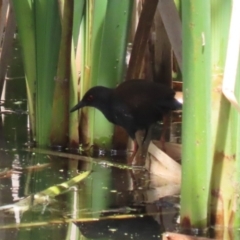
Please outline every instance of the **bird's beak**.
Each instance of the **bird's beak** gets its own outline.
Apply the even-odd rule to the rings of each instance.
[[[85,104],[81,101],[71,109],[70,112],[73,112],[85,106]]]

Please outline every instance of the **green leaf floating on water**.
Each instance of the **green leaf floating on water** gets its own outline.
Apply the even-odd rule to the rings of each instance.
[[[0,207],[0,211],[4,211],[7,212],[12,213],[16,210],[21,212],[22,213],[37,205],[42,204],[47,205],[52,203],[55,202],[54,196],[55,197],[68,191],[72,187],[89,176],[91,172],[92,171],[86,171],[82,173],[73,178],[66,182],[50,187],[45,190],[40,192],[33,195],[31,195],[21,200],[14,204],[5,205]]]
[[[92,171],[86,171],[82,173],[73,178],[66,182],[50,187],[43,191],[34,195],[34,199],[36,200],[46,196],[52,198],[56,196],[64,193],[70,189],[68,188],[70,188],[78,183],[87,177],[88,177],[91,172]]]

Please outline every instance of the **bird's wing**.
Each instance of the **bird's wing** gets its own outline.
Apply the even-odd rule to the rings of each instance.
[[[160,95],[151,95],[143,93],[144,94],[138,94],[132,93],[131,96],[126,99],[124,99],[125,105],[129,106],[128,107],[128,110],[133,116],[138,117],[145,117],[149,115],[149,114],[158,113],[160,114],[166,112],[164,111],[170,110],[170,106],[169,105],[171,104],[168,99],[165,98]]]
[[[135,119],[133,113],[129,107],[123,102],[118,100],[118,99],[114,99],[116,100],[112,103],[112,110],[114,121],[114,123],[124,128],[128,133],[133,140],[135,137],[135,133],[136,129],[135,124]]]
[[[133,120],[133,116],[130,109],[125,103],[121,101],[115,100],[113,104],[112,105],[112,112],[114,116],[114,118],[116,122],[116,124],[120,121],[126,120],[127,121],[131,121]]]
[[[175,92],[170,88],[164,85],[157,83],[150,82],[142,80],[130,80],[123,83],[116,89],[115,94],[121,98],[129,108],[131,112],[135,112],[139,113],[141,112],[148,113],[153,111],[157,111],[156,108],[160,111],[165,111],[165,109],[171,109],[172,99],[174,98]]]

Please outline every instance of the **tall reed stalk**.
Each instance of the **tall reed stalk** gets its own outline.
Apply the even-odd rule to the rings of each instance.
[[[17,23],[22,50],[23,61],[25,73],[27,93],[28,99],[28,105],[30,122],[32,135],[35,140],[36,134],[36,122],[35,101],[35,97],[36,91],[35,86],[36,78],[36,57],[35,34],[35,27],[34,10],[33,12],[34,6],[34,2],[31,0],[20,1],[18,0],[12,0],[12,3],[15,14],[16,20]]]
[[[35,0],[35,20],[36,42],[36,72],[37,76],[36,87],[36,138],[38,146],[43,146],[45,147],[50,145],[50,140],[49,135],[51,127],[52,113],[52,107],[54,88],[55,86],[57,63],[59,53],[61,34],[61,28],[59,10],[57,1]]]
[[[181,225],[186,228],[191,227],[206,227],[208,218],[208,206],[210,185],[211,169],[212,164],[211,155],[211,127],[209,123],[211,118],[210,98],[211,60],[210,52],[211,48],[210,35],[210,2],[207,0],[185,0],[182,4],[183,38],[183,76],[184,82],[183,89],[184,95],[183,118],[183,147],[181,205]]]
[[[126,57],[127,39],[130,25],[129,21],[132,13],[133,1],[123,0],[119,2],[118,0],[112,0],[107,2],[106,8],[106,12],[102,24],[102,34],[98,36],[100,41],[99,44],[99,57],[96,63],[94,72],[92,76],[92,80],[96,85],[100,85],[108,87],[116,87],[117,84],[122,82],[124,78],[124,72],[126,65],[125,61]],[[95,110],[93,135],[94,137],[94,144],[98,146],[103,147],[110,148],[112,143],[113,125],[109,123],[101,113]]]
[[[213,128],[212,135],[213,148],[212,155],[214,161],[213,170],[211,191],[212,195],[210,212],[212,217],[213,224],[228,227],[239,226],[239,193],[239,167],[240,163],[239,148],[239,113],[236,109],[223,94],[221,91],[224,77],[225,80],[223,89],[230,89],[231,82],[236,80],[235,89],[234,93],[239,103],[240,98],[239,91],[239,59],[233,58],[230,54],[234,54],[239,51],[239,41],[236,45],[234,50],[231,39],[229,34],[230,30],[234,32],[239,31],[238,26],[235,22],[236,29],[230,29],[230,21],[233,10],[231,1],[221,1],[211,0],[212,10],[212,80],[213,84],[212,89],[212,124]],[[217,238],[230,239],[233,235],[228,231],[217,231]],[[238,75],[236,70],[226,71],[223,69],[232,65],[238,66]]]
[[[82,72],[81,74],[82,64],[82,59],[84,54],[84,50],[82,48],[82,41],[81,26],[83,22],[83,16],[84,12],[85,0],[74,0],[73,24],[72,35],[71,59],[71,67],[70,90],[70,95],[69,102],[70,106],[74,106],[79,100],[80,86],[79,88]],[[70,147],[78,147],[79,143],[79,133],[78,129],[79,123],[79,114],[70,114],[69,123],[69,143]]]
[[[52,114],[51,134],[50,135],[52,145],[68,146],[69,142],[68,134],[69,126],[69,87],[70,83],[71,63],[71,57],[72,35],[73,15],[73,11],[74,1],[70,0],[66,1],[63,0],[59,2],[62,3],[62,8],[60,8],[61,20],[62,31],[59,56],[58,61],[57,73],[55,80],[55,86],[53,103]]]

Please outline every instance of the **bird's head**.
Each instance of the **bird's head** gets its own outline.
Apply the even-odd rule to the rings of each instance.
[[[100,86],[96,86],[88,90],[83,97],[81,101],[70,110],[70,113],[87,106],[97,108],[101,110],[102,107],[104,107],[109,104],[110,97],[112,90],[112,89]]]

